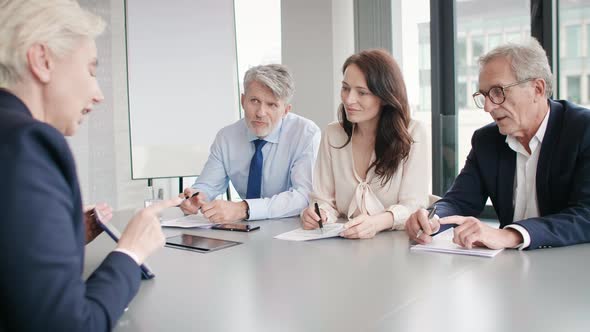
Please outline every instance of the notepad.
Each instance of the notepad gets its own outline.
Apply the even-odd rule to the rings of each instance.
[[[211,223],[208,219],[201,215],[189,215],[178,218],[170,219],[161,221],[161,225],[164,227],[192,228],[208,228],[214,225],[214,223]]]
[[[454,235],[452,227],[451,228],[433,237],[432,243],[423,245],[419,244],[411,246],[411,250],[416,251],[425,251],[446,253],[475,256],[486,257],[493,257],[504,249],[496,249],[498,250],[477,247],[470,249],[464,248],[459,246],[452,241]]]
[[[293,241],[304,241],[321,239],[325,238],[338,237],[340,232],[344,231],[344,224],[340,223],[330,223],[328,224],[324,224],[323,233],[320,229],[306,230],[300,228],[274,236],[277,239]]]

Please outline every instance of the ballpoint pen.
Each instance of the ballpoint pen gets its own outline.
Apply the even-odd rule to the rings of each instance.
[[[427,217],[429,221],[433,218],[436,212],[436,205],[435,205],[428,209],[429,211],[429,213]],[[416,235],[417,240],[421,235],[422,235],[423,231],[421,227],[417,232]]]
[[[322,233],[323,233],[323,225],[321,217],[321,215],[318,203],[316,202],[314,203],[315,207],[315,212],[319,217],[320,219],[318,223],[319,223],[319,227]]]
[[[185,195],[185,199],[181,202],[181,204],[177,205],[177,207],[181,207],[179,206],[185,201],[190,199],[198,195],[199,193],[198,191],[196,192],[189,197],[188,195]]]

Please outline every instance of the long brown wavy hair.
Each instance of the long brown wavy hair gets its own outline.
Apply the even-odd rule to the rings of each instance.
[[[407,96],[406,88],[401,71],[397,63],[389,53],[382,49],[370,49],[350,56],[345,62],[342,69],[343,74],[349,65],[354,64],[361,70],[365,77],[369,91],[382,100],[382,106],[377,127],[375,142],[375,149],[376,159],[369,168],[375,167],[375,173],[380,177],[382,185],[386,184],[392,177],[399,165],[408,157],[413,140],[408,129],[410,121],[410,111]],[[338,115],[340,124],[348,136],[346,143],[340,149],[351,143],[353,131],[353,123],[347,119],[343,103],[338,107]]]

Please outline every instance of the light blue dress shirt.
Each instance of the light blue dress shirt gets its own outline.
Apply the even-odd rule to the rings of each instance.
[[[271,133],[263,139],[269,142],[262,148],[263,160],[261,194],[261,199],[246,199],[250,209],[250,220],[255,220],[273,218],[280,218],[298,215],[302,210],[308,206],[308,196],[312,189],[312,174],[321,136],[320,129],[312,121],[292,113],[288,113]],[[226,191],[230,180],[241,197],[246,197],[250,163],[255,150],[253,141],[258,139],[247,127],[245,118],[224,128],[219,131],[211,147],[209,157],[200,175],[191,187],[206,194],[209,199],[213,199]]]

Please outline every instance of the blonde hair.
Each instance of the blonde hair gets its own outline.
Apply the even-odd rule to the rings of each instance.
[[[105,22],[98,16],[80,7],[76,0],[0,0],[0,87],[9,87],[21,80],[27,66],[27,52],[30,47],[36,44],[46,45],[56,57],[62,57],[72,51],[81,38],[88,37],[93,39],[102,33],[105,27]]]

